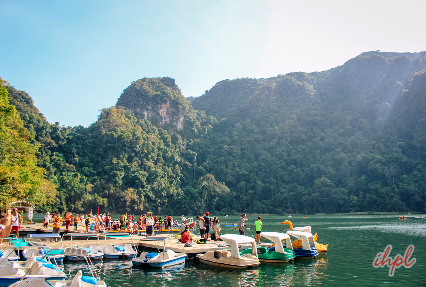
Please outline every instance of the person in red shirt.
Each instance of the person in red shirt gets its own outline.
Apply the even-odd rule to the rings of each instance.
[[[172,218],[170,214],[167,219],[168,225],[169,232],[172,228]]]
[[[188,243],[186,242],[192,243],[192,238],[190,234],[189,228],[187,226],[181,236],[181,242],[184,243]]]

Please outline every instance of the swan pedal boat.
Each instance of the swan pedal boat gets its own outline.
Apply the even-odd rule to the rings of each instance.
[[[314,258],[318,256],[319,254],[316,247],[315,246],[315,242],[312,234],[307,232],[299,231],[287,231],[287,234],[296,238],[302,242],[302,246],[298,248],[293,248],[296,257]]]
[[[98,281],[95,277],[87,276],[82,276],[82,272],[80,269],[72,280],[63,280],[59,281],[55,280],[46,280],[42,278],[31,278],[25,279],[17,284],[11,286],[16,287],[23,287],[27,286],[38,287],[106,287],[105,281]]]
[[[161,268],[179,264],[184,263],[187,256],[185,253],[176,253],[171,250],[168,250],[158,253],[141,252],[140,256],[132,259],[132,264],[136,266]]]
[[[306,232],[312,234],[311,227],[312,226],[294,227],[293,228],[293,224],[288,220],[286,220],[283,222],[279,224],[289,225],[289,230],[292,231],[299,231]],[[326,255],[328,251],[328,246],[329,244],[324,245],[317,242],[318,235],[316,233],[314,236],[315,246],[317,250],[320,255]],[[300,240],[296,240],[292,242],[293,247],[293,251],[294,250],[301,247],[302,246],[302,242]]]
[[[210,265],[219,267],[232,268],[245,268],[254,266],[258,266],[260,262],[257,256],[257,251],[255,239],[247,236],[242,235],[230,234],[220,236],[222,240],[231,247],[231,251],[226,250],[218,251],[210,251],[204,254],[198,254],[197,257],[202,263]],[[248,243],[252,244],[252,254],[240,254],[238,247],[238,245],[243,243]]]
[[[293,251],[290,236],[286,234],[277,232],[261,232],[260,235],[265,238],[273,242],[275,247],[268,249],[264,247],[257,247],[258,258],[260,262],[281,263],[290,262],[288,261],[294,260],[295,256],[295,252]],[[249,254],[253,251],[249,248],[239,253],[242,254]],[[284,248],[282,242],[286,241],[286,246],[290,246],[290,248]]]

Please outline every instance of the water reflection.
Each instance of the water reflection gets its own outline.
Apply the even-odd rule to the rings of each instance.
[[[196,262],[189,262],[175,266],[161,269],[147,269],[133,267],[131,261],[126,260],[114,261],[103,261],[94,263],[93,270],[97,276],[106,281],[108,286],[139,286],[143,285],[160,286],[223,286],[266,286],[270,285],[279,286],[309,286],[321,284],[327,284],[327,279],[328,257],[321,257],[314,260],[297,260],[293,263],[285,264],[263,264],[255,269],[240,270],[226,269],[214,267]],[[91,275],[90,270],[86,264],[80,263],[67,263],[64,267],[66,272],[72,276],[80,269],[86,275]]]

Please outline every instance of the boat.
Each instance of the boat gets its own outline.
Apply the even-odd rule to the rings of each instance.
[[[59,281],[55,280],[46,280],[43,278],[27,278],[12,287],[23,287],[27,286],[38,287],[96,287],[106,287],[105,281],[99,281],[96,277],[88,276],[82,276],[82,272],[83,271],[79,270],[72,280],[63,280]]]
[[[33,255],[37,258],[41,258],[45,255],[46,259],[48,259],[55,262],[62,262],[65,256],[64,255],[64,249],[59,249],[51,250],[43,248],[27,248],[22,251],[22,257],[26,260],[32,255]]]
[[[65,248],[63,255],[65,256],[65,260],[74,261],[81,261],[85,260],[86,256],[92,260],[99,260],[103,258],[104,254],[103,252],[99,251],[98,247],[95,245],[90,245],[90,247],[69,247]]]
[[[2,261],[6,259],[9,261],[15,261],[19,260],[19,257],[16,252],[15,249],[10,248],[2,251],[0,251],[0,261]]]
[[[108,259],[118,259],[122,254],[120,248],[118,250],[114,245],[110,244],[107,244],[104,248],[104,257]],[[120,247],[122,247],[121,245]]]
[[[27,263],[23,268],[16,263],[0,264],[0,286],[8,286],[17,282],[21,280],[22,278],[27,279],[41,278],[44,279],[64,279],[66,276],[64,272],[55,265],[50,263],[44,263],[48,261],[37,261],[33,255],[26,263]]]
[[[415,219],[426,219],[426,218],[422,216],[417,216],[419,217],[415,217]]]
[[[171,250],[164,250],[166,251],[155,253],[157,252],[141,252],[140,256],[132,259],[132,264],[135,266],[149,267],[160,268],[171,266],[179,264],[184,263],[187,256],[185,253],[176,253]]]
[[[268,249],[268,248],[262,246],[257,248],[258,258],[260,262],[280,263],[289,262],[295,258],[295,253],[292,249],[292,246],[290,236],[286,234],[277,232],[261,232],[260,235],[265,238],[273,242],[273,247]],[[252,253],[251,247],[239,253],[244,254]],[[283,248],[283,242],[285,241],[286,246],[289,246],[289,248]]]
[[[219,267],[232,268],[245,268],[249,267],[258,266],[260,262],[257,256],[257,252],[256,243],[254,239],[250,237],[242,235],[231,234],[221,235],[221,239],[230,246],[231,251],[226,250],[218,251],[210,251],[204,254],[198,254],[197,257],[202,263],[210,265]],[[252,245],[252,254],[240,254],[238,246],[243,243],[248,243]]]
[[[283,222],[279,224],[284,224],[289,225],[289,230],[292,231],[299,231],[306,232],[312,234],[311,227],[312,226],[294,227],[293,228],[293,224],[288,220],[286,220]],[[328,246],[329,244],[324,245],[317,242],[318,235],[317,234],[313,235],[315,244],[315,246],[319,254],[323,255],[327,254],[328,250]],[[293,250],[296,248],[300,248],[301,244],[302,244],[300,240],[296,240],[292,242]]]
[[[122,251],[122,255],[120,256],[127,258],[133,258],[137,256],[137,250],[136,252],[131,244],[125,244],[124,246],[124,250]]]
[[[126,244],[123,246],[116,246],[109,244],[107,244],[104,249],[104,254],[105,258],[113,259],[117,259],[121,257],[128,258],[133,258],[137,256],[137,251],[134,250],[131,244]]]
[[[287,234],[294,237],[298,239],[300,243],[301,244],[295,247],[294,242],[292,244],[294,253],[295,253],[296,258],[298,257],[313,258],[317,257],[319,254],[315,246],[315,242],[312,234],[307,232],[299,231],[288,231]]]

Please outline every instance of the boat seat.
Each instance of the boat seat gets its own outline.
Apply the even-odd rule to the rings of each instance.
[[[257,249],[257,253],[261,255],[262,254],[263,254],[267,253],[267,249],[264,247],[258,247]]]
[[[210,251],[206,253],[205,256],[208,258],[214,258],[214,251]]]
[[[90,245],[90,249],[92,254],[94,254],[98,253],[98,247],[95,245]]]
[[[125,252],[130,253],[134,253],[134,250],[131,244],[125,244],[124,246]]]

